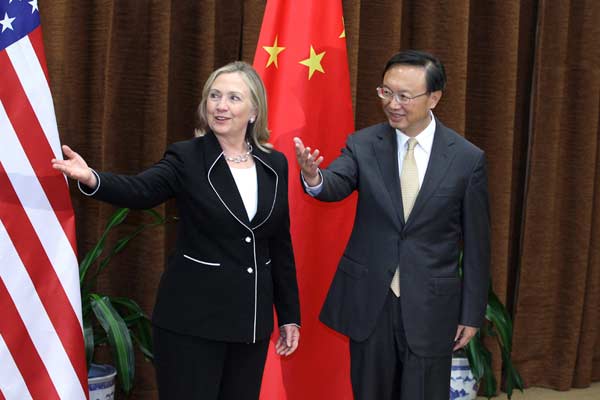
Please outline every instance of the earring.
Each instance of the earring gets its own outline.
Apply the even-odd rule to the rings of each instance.
[[[252,118],[250,118],[249,122],[252,123],[254,123],[255,120],[253,116]]]

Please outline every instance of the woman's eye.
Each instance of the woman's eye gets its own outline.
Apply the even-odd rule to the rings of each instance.
[[[236,95],[233,95],[229,98],[233,101],[241,101],[241,97],[240,97]]]
[[[209,98],[213,100],[216,100],[220,99],[221,96],[217,93],[209,93]]]

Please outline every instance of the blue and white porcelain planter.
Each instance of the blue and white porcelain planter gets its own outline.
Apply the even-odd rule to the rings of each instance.
[[[89,400],[114,400],[116,370],[113,366],[105,365],[91,364],[88,374]]]
[[[469,365],[468,359],[463,357],[453,357],[452,361],[450,387],[450,400],[471,400],[476,399],[479,385],[479,382],[475,380]]]

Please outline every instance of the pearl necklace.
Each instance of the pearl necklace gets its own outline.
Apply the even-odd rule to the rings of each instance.
[[[252,145],[248,142],[246,142],[247,147],[247,151],[245,153],[234,156],[228,156],[224,154],[224,156],[226,160],[234,163],[242,163],[248,161],[248,160],[253,149]]]

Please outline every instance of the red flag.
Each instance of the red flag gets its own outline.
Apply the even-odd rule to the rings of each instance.
[[[275,148],[285,153],[290,163],[289,190],[292,236],[296,258],[302,317],[300,348],[290,358],[283,359],[274,354],[271,344],[263,381],[261,399],[315,399],[351,399],[348,344],[347,339],[319,322],[318,315],[352,227],[355,207],[355,197],[339,203],[321,203],[304,194],[301,186],[292,138],[298,135],[310,148],[319,148],[325,157],[324,166],[338,155],[347,137],[354,129],[342,4],[340,0],[306,0],[300,1],[268,0],[253,65],[264,80],[268,95],[269,115],[269,127]]]
[[[51,168],[50,159],[62,157],[52,100],[48,83],[37,1],[28,2],[0,0],[0,178],[0,399],[87,399],[87,379],[81,318],[81,306],[76,251],[74,217],[65,177]]]

